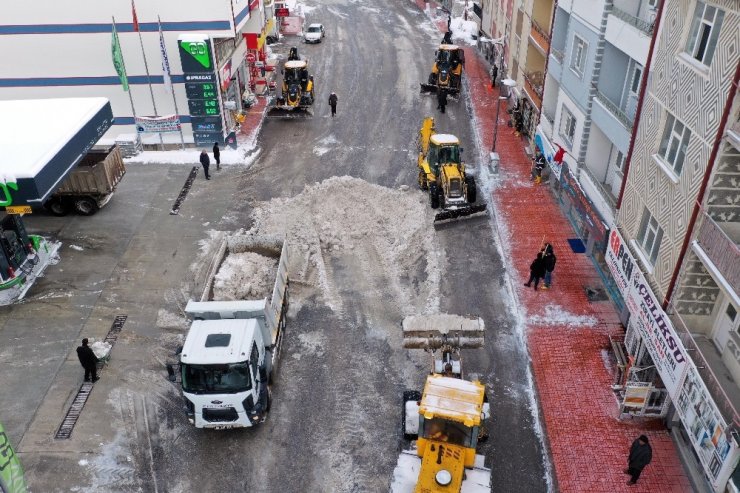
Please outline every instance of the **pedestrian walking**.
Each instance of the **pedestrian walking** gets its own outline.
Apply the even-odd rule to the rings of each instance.
[[[98,359],[92,350],[88,345],[88,338],[83,338],[81,346],[77,347],[77,354],[80,362],[85,371],[84,381],[88,382],[90,381],[95,382],[100,379],[97,376],[97,367]]]
[[[217,170],[220,170],[220,149],[218,143],[219,142],[215,142],[213,148],[213,153],[217,166]]]
[[[545,272],[543,289],[550,289],[552,282],[552,274],[554,270],[555,266],[557,260],[552,247],[548,242],[545,247],[544,256]]]
[[[205,149],[203,149],[200,155],[200,162],[203,167],[205,176],[207,180],[211,180],[210,179],[209,173],[210,159]]]
[[[336,107],[338,102],[338,98],[334,91],[332,92],[329,97],[329,101],[328,101],[331,108],[331,116],[335,118],[336,112]]]
[[[540,280],[545,276],[544,248],[538,252],[536,257],[533,261],[530,266],[530,277],[528,281],[523,284],[529,288],[534,280],[534,290],[537,290],[538,285]]]
[[[493,64],[490,70],[491,82],[491,87],[494,88],[496,87],[496,82],[498,71],[498,67],[494,64]]]
[[[443,115],[445,112],[445,110],[447,102],[447,91],[444,89],[439,89],[437,95],[438,103],[438,107],[437,107],[441,112]]]
[[[628,468],[623,471],[631,476],[630,480],[625,484],[629,485],[635,485],[640,476],[642,471],[652,460],[652,450],[647,436],[641,435],[632,443],[628,460]]]

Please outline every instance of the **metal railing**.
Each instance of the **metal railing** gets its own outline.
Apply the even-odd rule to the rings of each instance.
[[[558,62],[562,64],[563,62],[564,57],[564,53],[562,51],[558,50],[551,46],[550,51],[551,54],[555,57]]]
[[[550,43],[551,39],[549,33],[542,27],[533,19],[532,19],[531,23],[532,29],[533,29],[548,42],[548,45]]]
[[[643,32],[648,36],[652,35],[654,27],[654,21],[647,21],[634,16],[614,6],[611,13],[625,22],[633,26]]]
[[[715,222],[704,210],[702,213],[703,219],[700,226],[697,239],[702,249],[736,292],[740,292],[740,248],[737,243],[730,238],[717,222]]]
[[[605,95],[602,93],[594,85],[596,99],[604,105],[609,111],[613,113],[618,120],[628,129],[626,130],[631,130],[633,126],[633,120],[622,110],[615,104]]]
[[[526,82],[530,85],[532,89],[541,100],[543,96],[544,86],[544,72],[531,72],[529,73],[524,73],[523,75]]]
[[[602,195],[609,205],[613,213],[616,207],[616,198],[610,188],[606,186],[606,184],[597,179],[593,173],[590,169],[587,164],[585,164],[579,168],[586,173],[590,178],[593,183],[597,186]]]
[[[556,112],[551,109],[544,106],[544,103],[543,106],[541,110],[542,115],[552,124],[554,124],[555,120],[554,116]]]

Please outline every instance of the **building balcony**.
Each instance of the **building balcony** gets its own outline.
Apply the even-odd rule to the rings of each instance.
[[[524,88],[527,95],[532,102],[538,109],[542,107],[542,102],[544,86],[544,74],[541,72],[532,72],[530,73],[524,73],[523,76],[525,81]]]
[[[641,31],[648,36],[652,36],[654,25],[654,20],[643,19],[635,16],[615,6],[611,13],[620,19]]]
[[[732,124],[731,128],[727,130],[727,138],[730,143],[734,146],[734,148],[740,152],[740,117]]]
[[[736,246],[740,241],[740,152],[727,136],[723,141],[721,150],[716,160],[704,206],[704,210],[713,223],[730,239],[730,243]]]
[[[546,57],[550,48],[550,37],[549,33],[536,22],[537,21],[532,20],[531,25],[530,35],[530,39],[533,43],[541,52]]]
[[[608,97],[597,89],[596,88],[595,96],[596,100],[606,108],[627,130],[631,131],[633,126],[634,118],[630,116],[616,104],[611,101]]]
[[[653,22],[648,20],[637,17],[622,9],[615,5],[607,19],[607,24],[605,34],[605,39],[623,52],[627,54],[642,65],[646,62],[651,37],[652,37]]]
[[[729,286],[735,293],[740,293],[740,239],[737,234],[733,239],[724,229],[729,229],[733,232],[731,228],[724,228],[708,214],[704,213],[697,237],[698,246],[706,257],[726,281]]]

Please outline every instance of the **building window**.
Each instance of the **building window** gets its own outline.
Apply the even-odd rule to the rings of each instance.
[[[572,113],[564,106],[562,106],[562,112],[560,130],[560,135],[572,148],[574,137],[575,137],[576,119]]]
[[[648,0],[647,4],[651,9],[655,9],[657,8],[658,0]]]
[[[623,174],[624,170],[625,161],[623,153],[621,151],[617,151],[616,155],[614,159],[614,164],[618,173],[621,175]]]
[[[683,167],[685,156],[691,133],[689,129],[672,115],[668,114],[667,120],[659,150],[659,156],[674,170],[677,175],[680,175]]]
[[[570,68],[574,71],[581,77],[583,76],[588,45],[585,40],[574,34],[574,39],[571,57]]]
[[[647,208],[645,208],[643,214],[638,234],[637,240],[653,267],[657,258],[659,249],[663,234],[663,230],[658,224],[657,220],[652,216]]]
[[[708,5],[701,1],[698,1],[696,6],[686,47],[686,51],[689,55],[708,67],[711,63],[718,39],[722,21],[725,12],[713,6]]]

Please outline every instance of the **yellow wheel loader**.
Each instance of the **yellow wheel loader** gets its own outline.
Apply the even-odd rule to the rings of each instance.
[[[466,168],[461,156],[463,150],[456,136],[449,134],[440,134],[436,133],[433,117],[426,117],[419,132],[418,149],[418,182],[420,189],[428,191],[430,204],[433,209],[441,208],[443,210],[435,215],[435,224],[446,220],[469,216],[480,213],[486,213],[486,203],[475,205],[477,197],[476,183],[474,177],[466,172]]]
[[[402,427],[405,439],[412,439],[410,448],[401,452],[394,472],[390,493],[490,493],[491,472],[484,464],[484,456],[477,453],[477,446],[487,435],[483,426],[490,413],[484,386],[478,380],[470,381],[463,379],[460,349],[482,347],[485,331],[482,319],[443,314],[438,315],[406,317],[403,323],[404,348],[424,349],[432,355],[433,368],[425,383],[423,392],[405,391],[403,397]]]
[[[460,90],[464,63],[464,50],[457,45],[449,44],[441,44],[435,54],[435,61],[428,79],[427,83],[421,83],[421,92],[435,92],[441,89],[446,90],[448,94],[454,96],[458,94]]]
[[[272,98],[267,114],[267,118],[291,118],[312,116],[311,108],[314,102],[314,85],[313,76],[308,74],[308,61],[299,59],[291,59],[285,63],[282,73],[281,95]]]

